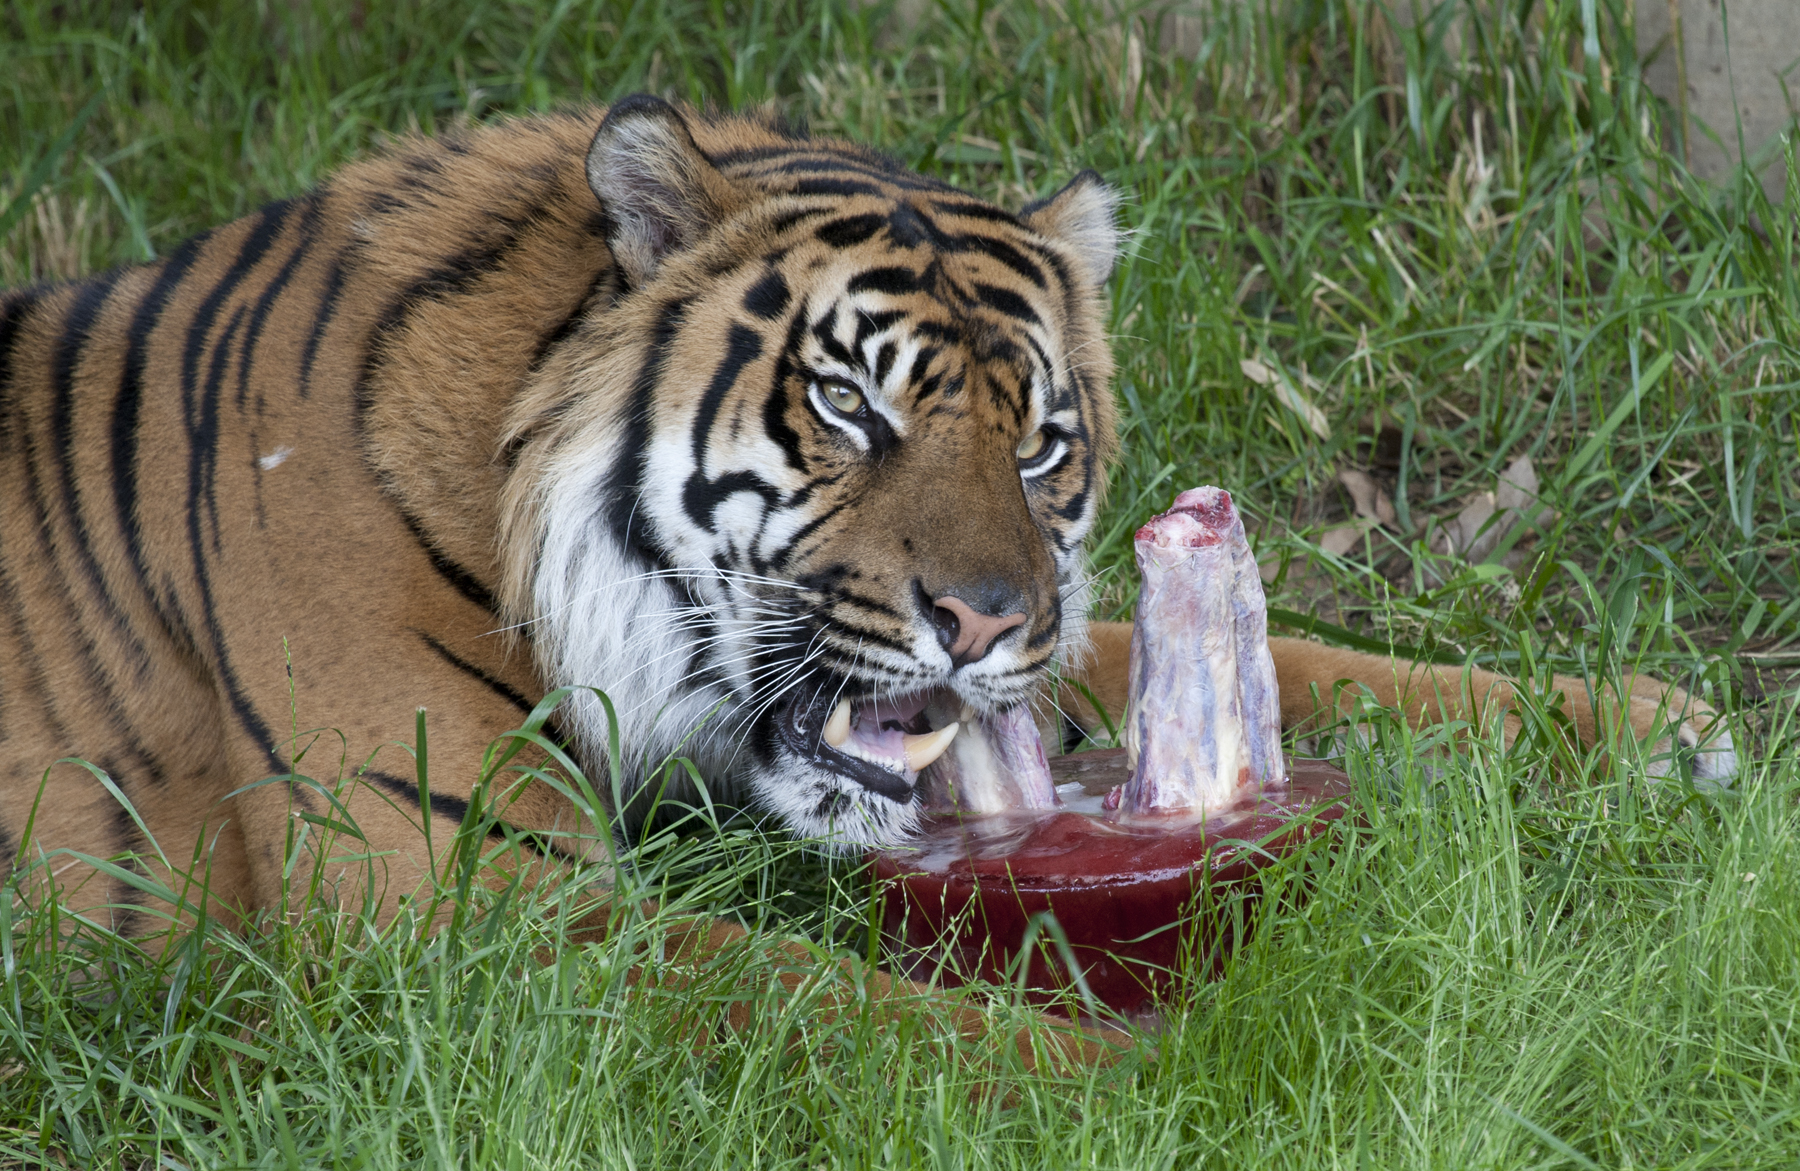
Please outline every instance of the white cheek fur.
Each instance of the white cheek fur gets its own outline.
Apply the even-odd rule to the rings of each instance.
[[[625,772],[635,782],[676,749],[699,765],[703,775],[726,777],[733,773],[737,749],[715,731],[730,709],[730,692],[716,684],[689,681],[693,619],[682,611],[679,583],[645,568],[617,542],[602,512],[610,459],[565,460],[546,495],[542,542],[532,588],[535,615],[532,637],[539,666],[552,685],[603,689],[617,711]],[[604,768],[610,729],[604,707],[591,691],[582,690],[564,708],[584,761],[595,773]],[[648,518],[634,518],[633,524],[648,524]]]

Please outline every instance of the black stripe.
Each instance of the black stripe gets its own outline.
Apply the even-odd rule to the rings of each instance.
[[[245,317],[247,306],[240,303],[214,346],[204,395],[202,425],[196,429],[196,445],[201,448],[204,458],[203,492],[210,523],[214,553],[223,555],[216,495],[216,477],[220,437],[218,418],[222,387],[233,343]]]
[[[1004,241],[991,237],[975,235],[966,235],[958,238],[958,243],[968,250],[982,253],[1002,263],[1041,289],[1047,288],[1045,275],[1041,269],[1016,248]]]
[[[1056,396],[1055,375],[1055,366],[1048,354],[1033,336],[1027,334],[1024,338],[1027,347],[1037,359],[1047,387],[1045,396],[1046,404],[1052,404]]]
[[[761,356],[763,347],[760,335],[743,325],[734,323],[729,330],[726,353],[709,384],[698,407],[692,433],[692,458],[695,466],[683,490],[683,507],[696,524],[710,531],[716,506],[729,496],[740,491],[758,491],[772,506],[779,498],[773,486],[752,473],[737,471],[713,481],[707,477],[705,457],[714,425],[726,394],[735,386],[744,367]]]
[[[111,813],[113,862],[140,876],[148,876],[148,869],[141,853],[147,843],[129,810],[122,804],[115,804]],[[112,879],[108,897],[111,929],[128,938],[143,919],[143,912],[131,904],[141,904],[146,896],[139,888],[119,879]],[[119,786],[120,792],[130,797],[115,760],[106,759],[93,763]]]
[[[865,291],[875,291],[890,295],[898,296],[918,291],[920,284],[919,274],[905,266],[884,266],[865,270],[852,277],[846,286],[847,292],[853,294]]]
[[[791,189],[793,194],[804,196],[817,196],[821,195],[847,197],[862,195],[881,197],[888,194],[883,188],[873,183],[854,179],[822,177],[803,179],[795,183]]]
[[[898,621],[904,621],[905,616],[893,606],[877,598],[856,593],[846,588],[840,588],[833,592],[832,604],[843,604],[853,606]]]
[[[714,515],[718,506],[731,496],[741,492],[751,492],[761,496],[765,503],[765,512],[779,503],[780,493],[776,487],[753,472],[739,471],[725,474],[716,479],[710,479],[698,473],[690,476],[684,487],[682,498],[684,509],[697,525],[712,532]]]
[[[13,356],[26,319],[38,305],[38,294],[34,291],[23,291],[0,298],[0,453],[10,452],[13,442]]]
[[[771,320],[779,317],[786,309],[790,301],[790,290],[780,271],[771,270],[748,290],[743,300],[744,308],[760,319]]]
[[[297,237],[287,258],[278,272],[263,289],[250,316],[240,357],[235,405],[240,412],[245,408],[250,374],[255,353],[274,302],[285,289],[302,260],[309,255],[316,238],[322,200],[316,195],[306,198],[304,215],[297,229]],[[263,398],[259,393],[256,413],[261,416],[263,409]]]
[[[941,376],[930,373],[930,365],[940,351],[936,346],[924,346],[916,353],[914,361],[907,377],[908,382],[918,388],[915,393],[914,402],[916,407],[938,390],[942,381]]]
[[[440,551],[425,530],[421,522],[405,509],[396,505],[396,511],[438,574],[460,594],[473,604],[492,613],[498,613],[498,605],[490,588],[464,567]]]
[[[807,220],[830,214],[831,209],[824,207],[813,207],[799,209],[783,213],[770,220],[769,226],[772,234],[778,235]]]
[[[1063,314],[1070,320],[1078,319],[1077,307],[1084,300],[1092,299],[1086,284],[1078,285],[1072,281],[1067,266],[1055,251],[1034,241],[1025,241],[1025,246],[1047,264],[1062,290]]]
[[[80,361],[100,312],[116,286],[118,273],[90,282],[66,318],[52,364],[51,381],[52,395],[51,436],[56,456],[61,503],[76,561],[101,610],[105,613],[140,675],[149,669],[149,659],[141,641],[133,633],[132,624],[109,586],[95,551],[76,478],[74,411]]]
[[[1028,302],[1014,291],[983,283],[977,282],[974,287],[982,304],[1000,313],[1035,324],[1041,324],[1040,318]]]
[[[625,421],[625,429],[606,488],[606,516],[614,537],[621,549],[635,555],[644,570],[671,568],[661,550],[654,548],[636,516],[645,474],[652,400],[670,349],[685,320],[688,303],[679,298],[665,303],[659,310],[650,343],[636,377]]]
[[[402,328],[415,308],[470,290],[480,279],[500,269],[511,253],[521,246],[530,228],[547,218],[552,211],[549,202],[540,200],[519,216],[495,221],[496,229],[491,240],[450,256],[439,266],[411,284],[389,302],[365,343],[363,367],[356,386],[355,405],[359,429],[371,400],[373,377],[383,362],[388,339]]]
[[[64,316],[62,331],[54,348],[51,364],[51,384],[53,393],[51,432],[58,452],[66,457],[72,453],[73,411],[75,375],[100,312],[111,295],[121,274],[113,272],[83,283],[76,299]],[[73,478],[65,460],[62,477],[66,500],[73,515],[75,509]]]
[[[120,699],[104,667],[94,635],[82,621],[77,602],[57,560],[57,530],[45,477],[40,475],[39,452],[29,430],[22,430],[21,467],[38,545],[30,556],[15,550],[9,556],[22,565],[33,561],[43,564],[59,588],[51,595],[63,608],[64,621],[38,625],[64,634],[73,653],[74,663],[58,658],[54,666],[60,676],[78,668],[82,677],[76,687],[65,687],[67,693],[94,700],[114,735],[142,760],[153,780],[160,783],[164,776],[122,713]],[[116,273],[81,286],[79,296],[67,314],[51,362],[51,387],[59,393],[72,393],[72,382],[96,318],[120,276]],[[78,543],[80,557],[102,605],[117,628],[129,637],[129,631],[107,595],[90,547]],[[22,653],[32,661],[33,672],[42,682],[45,672],[29,633],[29,617],[22,599],[16,599],[14,607]],[[83,739],[70,737],[53,715],[65,751],[73,750]],[[43,682],[41,694],[46,708],[53,711],[55,691]],[[56,440],[56,410],[53,402],[51,438]],[[73,490],[59,478],[58,489]],[[70,515],[71,527],[80,518]],[[139,652],[139,666],[147,661]]]
[[[772,377],[769,393],[763,403],[763,423],[766,434],[783,449],[786,465],[804,475],[808,469],[801,437],[786,419],[790,403],[788,391],[794,380],[794,364],[792,358],[805,328],[805,320],[803,314],[796,314],[792,319]]]
[[[965,339],[962,331],[956,324],[937,321],[926,318],[920,318],[913,321],[912,328],[915,333],[941,343],[958,344]]]
[[[570,337],[585,319],[591,307],[618,274],[617,269],[609,264],[600,268],[591,280],[588,288],[571,313],[553,329],[542,336],[528,367],[528,377],[539,373],[550,354],[564,341]]]
[[[833,615],[825,632],[828,637],[833,636],[844,641],[844,647],[835,649],[843,649],[854,655],[859,654],[859,644],[871,644],[905,654],[910,657],[913,648],[909,642],[896,639],[881,631],[858,626]],[[826,641],[823,646],[834,645]]]
[[[587,860],[582,853],[562,847],[544,834],[516,828],[493,816],[486,835],[489,839],[505,841],[515,837],[531,848],[572,864],[582,864]],[[420,808],[419,789],[415,783],[378,770],[368,769],[359,774],[362,779],[372,782],[399,798],[409,810]],[[433,789],[428,797],[432,812],[460,825],[469,811],[469,801]]]
[[[1088,496],[1091,489],[1091,473],[1089,483],[1071,497],[1065,504],[1054,509],[1055,513],[1064,520],[1073,521],[1077,520],[1086,507]]]
[[[53,740],[57,745],[69,745],[73,743],[68,727],[59,716],[55,702],[56,691],[50,685],[43,661],[31,637],[23,602],[16,584],[6,569],[7,558],[0,556],[0,601],[15,632],[20,652],[14,664],[23,669],[21,675],[12,681],[18,685],[9,692],[0,692],[0,701],[11,696],[29,695],[38,697]],[[0,720],[0,734],[6,734],[4,723]]]
[[[416,783],[373,769],[367,769],[359,774],[362,780],[374,782],[408,803],[408,809],[417,809],[420,804],[420,792]],[[429,805],[433,813],[459,823],[466,817],[469,809],[469,801],[433,789],[429,794]]]
[[[1014,227],[1023,227],[1018,217],[994,205],[966,200],[937,199],[932,201],[933,210],[940,214],[979,219],[1005,224]]]
[[[278,754],[275,737],[250,700],[238,678],[218,615],[206,556],[201,511],[209,491],[211,466],[217,461],[217,406],[224,365],[215,354],[212,366],[219,379],[209,379],[203,396],[199,380],[202,355],[214,322],[228,297],[269,250],[293,204],[283,201],[261,210],[227,271],[215,282],[187,328],[181,370],[182,409],[189,444],[187,511],[189,549],[205,627],[216,662],[216,671],[237,721],[259,746],[278,773],[288,768]]]
[[[196,311],[187,331],[182,362],[184,416],[190,428],[194,425],[195,392],[201,353],[207,342],[213,325],[224,304],[249,273],[266,255],[280,231],[293,205],[290,201],[281,201],[265,207],[258,212],[231,265],[214,283]]]
[[[882,166],[839,155],[799,156],[765,166],[745,169],[745,177],[770,178],[777,175],[814,175],[823,177],[799,180],[795,189],[798,194],[866,194],[887,195],[889,189],[957,195],[957,189],[937,179],[908,170],[897,164]],[[847,186],[856,185],[863,189],[846,191],[833,190],[833,176],[845,176],[834,181]],[[865,181],[859,184],[858,175]]]
[[[860,351],[864,343],[868,338],[905,318],[905,313],[899,310],[887,310],[876,312],[857,310],[853,347]]]
[[[357,245],[350,245],[340,251],[331,262],[324,282],[319,307],[315,314],[302,354],[299,372],[299,397],[304,400],[310,397],[312,373],[318,349],[325,333],[335,317],[345,284],[346,267]]]
[[[193,384],[211,328],[224,304],[272,249],[296,203],[281,200],[262,209],[226,272],[215,282],[187,331],[182,370],[184,415],[190,438],[190,511],[202,506],[207,510],[215,554],[222,551],[215,491],[219,439],[218,408],[232,343],[245,318],[247,306],[238,305],[221,336],[213,342],[204,392],[197,394]],[[191,477],[198,462],[197,481]],[[292,255],[282,271],[292,266]]]
[[[828,356],[844,365],[858,365],[858,357],[836,337],[836,331],[840,314],[840,306],[834,303],[829,314],[814,322],[810,328],[815,342]]]
[[[436,638],[422,630],[414,629],[413,633],[441,658],[460,671],[478,680],[497,695],[528,715],[535,705],[514,688],[479,667],[457,656]]]
[[[499,221],[496,233],[488,243],[459,252],[409,286],[391,300],[369,336],[355,392],[355,410],[359,432],[373,396],[373,381],[384,360],[388,339],[400,331],[416,308],[466,291],[486,275],[498,270],[523,242],[528,231],[551,213],[549,202],[537,202],[519,216]],[[490,588],[440,549],[416,517],[397,505],[400,515],[428,557],[435,571],[471,602],[492,612],[498,611]]]
[[[925,245],[941,250],[954,249],[955,241],[909,203],[902,203],[895,206],[889,214],[887,226],[889,240],[898,247],[915,248]]]
[[[786,545],[775,554],[768,562],[767,568],[785,568],[793,554],[809,536],[856,501],[851,498],[840,498],[838,502],[810,520],[791,536]],[[814,485],[810,484],[795,493],[796,498],[810,492]],[[799,501],[793,498],[786,502],[788,507],[795,507]]]
[[[0,555],[0,606],[5,612],[18,641],[19,653],[13,665],[21,669],[20,675],[11,679],[0,678],[0,738],[6,737],[5,704],[9,697],[28,695],[39,696],[52,738],[59,744],[70,743],[67,727],[60,721],[42,660],[31,637],[21,597],[7,569],[8,557]],[[12,356],[27,320],[39,305],[39,293],[27,291],[0,299],[0,453],[10,454],[13,444],[13,375]],[[5,553],[4,530],[0,530],[0,554]],[[8,856],[16,851],[16,844],[11,844]]]
[[[861,215],[843,217],[829,222],[814,230],[815,238],[832,248],[843,249],[864,243],[886,226],[886,216],[869,213]]]
[[[209,236],[203,234],[181,244],[163,263],[154,284],[138,304],[128,329],[119,390],[114,403],[110,434],[112,486],[116,515],[130,564],[146,595],[156,604],[142,547],[142,528],[137,512],[137,483],[136,458],[149,340],[174,292],[180,286]],[[163,612],[165,623],[171,616]]]

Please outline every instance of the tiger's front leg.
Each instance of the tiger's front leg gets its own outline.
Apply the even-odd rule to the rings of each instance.
[[[1427,664],[1329,647],[1303,639],[1271,637],[1269,642],[1279,684],[1284,729],[1301,731],[1327,726],[1340,715],[1352,715],[1365,695],[1381,706],[1399,709],[1414,728],[1449,722],[1485,723],[1498,718],[1509,746],[1522,728],[1516,684],[1493,672]],[[1581,747],[1592,747],[1616,728],[1653,745],[1650,754],[1654,774],[1672,773],[1676,752],[1691,753],[1694,778],[1727,782],[1738,770],[1733,741],[1714,710],[1679,688],[1640,674],[1629,679],[1623,700],[1609,692],[1593,693],[1583,679],[1556,675],[1552,685]],[[1128,696],[1127,679],[1131,623],[1092,623],[1093,655],[1064,678],[1084,684],[1115,723],[1122,717]],[[1086,732],[1104,731],[1102,719],[1078,688],[1065,684],[1057,696],[1060,709]]]

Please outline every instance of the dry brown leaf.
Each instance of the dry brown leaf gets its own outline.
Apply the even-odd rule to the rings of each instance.
[[[1277,364],[1246,358],[1240,360],[1240,371],[1254,383],[1271,388],[1280,402],[1304,421],[1321,440],[1330,440],[1331,429],[1324,414]]]
[[[1367,473],[1357,469],[1347,468],[1338,472],[1338,480],[1350,494],[1358,517],[1376,522],[1391,528],[1397,524],[1397,517],[1390,497]]]
[[[1523,519],[1541,527],[1553,514],[1539,503],[1540,484],[1529,456],[1519,456],[1500,474],[1495,490],[1475,494],[1455,516],[1443,522],[1433,543],[1437,552],[1459,555],[1472,563],[1487,558],[1517,523]],[[1504,563],[1516,560],[1510,553]]]
[[[1318,544],[1323,551],[1338,557],[1344,557],[1362,544],[1367,533],[1375,527],[1376,522],[1371,518],[1360,519],[1326,529],[1319,537]]]

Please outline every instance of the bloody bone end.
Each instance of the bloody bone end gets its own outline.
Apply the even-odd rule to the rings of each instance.
[[[1152,518],[1136,531],[1135,540],[1141,546],[1147,543],[1158,548],[1202,548],[1229,542],[1235,532],[1238,540],[1243,540],[1243,529],[1228,490],[1210,486],[1202,486],[1185,491],[1178,495],[1168,511]]]
[[[1131,646],[1126,744],[1131,770],[1119,802],[1126,813],[1202,812],[1222,809],[1286,778],[1280,743],[1279,696],[1267,640],[1266,605],[1254,558],[1229,493],[1217,487],[1198,487],[1179,494],[1170,509],[1138,529],[1135,542],[1142,587]]]

